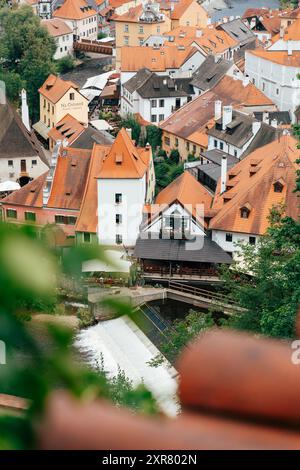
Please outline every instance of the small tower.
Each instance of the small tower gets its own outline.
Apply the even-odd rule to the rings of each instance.
[[[52,18],[52,14],[56,3],[56,0],[38,0],[38,15],[43,19],[50,19]]]
[[[22,121],[27,130],[30,131],[29,111],[27,101],[27,94],[25,89],[22,89],[21,94],[21,103],[22,101],[21,108],[21,113]]]

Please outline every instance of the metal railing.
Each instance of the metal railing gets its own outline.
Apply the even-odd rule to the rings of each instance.
[[[184,284],[174,281],[169,281],[169,289],[178,291],[190,294],[195,296],[204,298],[212,303],[220,304],[224,305],[224,304],[232,306],[236,306],[236,302],[229,299],[224,295],[219,293],[209,291],[201,288],[188,285]]]

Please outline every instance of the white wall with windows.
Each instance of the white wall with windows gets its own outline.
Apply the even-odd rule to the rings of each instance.
[[[256,245],[259,239],[259,235],[253,234],[249,234],[234,232],[227,232],[219,230],[212,230],[212,241],[216,242],[225,252],[232,253],[239,252],[241,249],[238,244],[242,242],[243,244],[248,243],[246,244]]]
[[[55,37],[55,40],[57,47],[56,51],[54,55],[54,59],[57,60],[69,55],[73,55],[73,35],[74,34],[70,33],[69,34],[65,34],[60,36]]]
[[[21,176],[26,174],[31,179],[36,178],[47,171],[48,171],[48,167],[39,157],[35,155],[31,157],[18,158],[0,158],[0,183],[10,180],[11,181],[17,181]]]
[[[121,245],[128,247],[133,247],[138,237],[143,217],[143,211],[146,195],[146,174],[144,177],[139,179],[98,179],[97,185],[98,193],[98,237],[99,243],[112,246]]]
[[[279,64],[271,61],[272,56],[270,52],[270,61],[254,55],[246,51],[245,72],[256,87],[260,89],[268,97],[275,103],[280,111],[291,111],[293,122],[295,122],[294,112],[300,104],[300,81],[297,77],[300,71],[299,67]]]
[[[62,18],[72,29],[75,36],[76,36],[80,39],[87,39],[96,40],[98,35],[98,30],[97,15],[94,15],[87,18],[78,20],[71,20]]]

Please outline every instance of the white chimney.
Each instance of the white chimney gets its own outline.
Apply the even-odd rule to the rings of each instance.
[[[197,29],[196,32],[196,37],[199,38],[202,36],[202,30]]]
[[[259,121],[254,121],[252,124],[252,132],[254,136],[257,134],[261,127],[261,122]]]
[[[130,128],[126,128],[126,131],[131,140],[132,140],[132,129]]]
[[[232,106],[224,106],[223,109],[222,129],[222,130],[226,130],[227,125],[232,122],[233,108]]]
[[[271,122],[271,126],[275,128],[279,127],[278,126],[278,122],[277,119],[272,119]]]
[[[250,81],[250,80],[249,76],[243,76],[243,86],[245,87],[249,85]]]
[[[264,123],[269,124],[269,114],[266,110],[265,112],[264,110],[262,119]]]
[[[221,118],[222,114],[222,101],[218,100],[216,100],[215,103],[215,120],[217,120]]]
[[[292,41],[290,40],[288,40],[287,43],[288,56],[292,56],[293,52],[293,48]]]
[[[25,89],[22,89],[21,94],[21,101],[22,103],[21,108],[21,112],[22,122],[29,132],[30,131],[29,112],[27,101],[27,94]]]
[[[62,144],[62,140],[58,140],[55,145],[52,153],[50,167],[48,174],[47,174],[45,186],[43,188],[43,206],[46,206],[48,202],[50,195],[52,184],[58,156]]]
[[[227,158],[224,154],[222,157],[221,166],[221,183],[220,194],[221,194],[226,191],[227,170]]]
[[[284,28],[281,24],[280,29],[280,38],[283,39],[284,37]]]

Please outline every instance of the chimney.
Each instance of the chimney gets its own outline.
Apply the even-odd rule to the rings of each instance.
[[[21,109],[21,113],[22,121],[27,130],[30,131],[29,115],[29,111],[27,103],[27,94],[25,89],[22,89],[21,94],[21,103],[22,101]]]
[[[285,31],[283,25],[281,25],[280,28],[280,38],[283,39],[284,37],[284,33]]]
[[[290,40],[288,40],[287,43],[288,56],[292,56],[293,52],[293,48],[292,41]]]
[[[252,132],[254,136],[257,134],[260,129],[261,125],[261,122],[259,121],[254,121],[252,124]]]
[[[130,128],[126,128],[126,131],[131,140],[132,140],[132,129]]]
[[[243,76],[243,86],[245,87],[249,85],[250,81],[250,80],[249,76]]]
[[[224,154],[222,157],[221,166],[221,183],[220,194],[224,193],[226,190],[227,171],[227,158]]]
[[[145,146],[146,151],[147,150],[150,150],[151,147],[148,141]]]
[[[202,31],[198,29],[196,31],[196,37],[199,38],[202,36]]]
[[[226,130],[227,125],[232,122],[233,108],[232,106],[223,106],[223,113],[222,126],[222,130]]]
[[[215,103],[215,120],[217,120],[221,118],[222,114],[222,101],[218,100],[216,100]]]
[[[265,111],[263,113],[262,120],[264,123],[269,124],[269,112]]]
[[[271,126],[275,128],[279,127],[278,126],[278,122],[277,119],[272,119],[271,122]]]
[[[50,195],[52,184],[58,156],[62,144],[61,140],[58,140],[53,150],[51,158],[50,169],[46,178],[46,182],[44,187],[43,188],[43,206],[46,206],[48,202]]]

